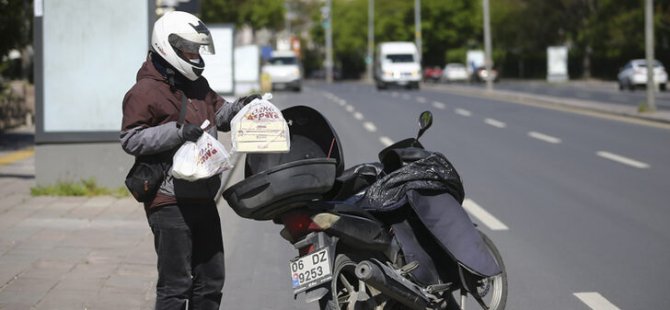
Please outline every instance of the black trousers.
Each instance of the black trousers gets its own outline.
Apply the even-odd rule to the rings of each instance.
[[[159,310],[168,309],[219,309],[225,277],[225,271],[223,241],[220,219],[215,202],[204,204],[182,204],[165,206],[149,213],[148,218],[149,224],[154,235],[154,242],[157,255],[158,278],[156,290],[156,302],[155,309]]]

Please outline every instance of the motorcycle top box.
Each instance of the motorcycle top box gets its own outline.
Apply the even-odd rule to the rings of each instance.
[[[294,106],[281,111],[289,126],[291,149],[286,153],[250,153],[245,156],[245,179],[231,186],[223,192],[223,196],[234,211],[241,217],[257,220],[271,220],[293,208],[302,206],[304,202],[320,199],[331,190],[336,178],[344,170],[343,153],[336,133],[330,124],[318,111],[306,106]]]

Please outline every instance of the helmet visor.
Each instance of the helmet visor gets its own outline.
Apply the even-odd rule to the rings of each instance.
[[[174,33],[169,35],[168,40],[169,42],[174,48],[187,53],[197,53],[201,55],[211,55],[215,54],[215,51],[212,38],[208,31],[207,33]]]

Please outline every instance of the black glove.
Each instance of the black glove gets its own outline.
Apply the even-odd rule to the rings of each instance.
[[[187,124],[189,123],[185,124],[179,129],[179,133],[183,140],[188,141],[194,142],[198,140],[198,138],[202,135],[204,131],[199,126],[192,124]]]
[[[236,101],[236,102],[240,103],[244,106],[256,99],[261,99],[261,96],[258,94],[251,94],[251,95],[239,97]]]

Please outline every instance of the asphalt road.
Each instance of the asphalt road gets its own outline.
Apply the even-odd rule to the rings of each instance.
[[[646,102],[646,89],[638,89],[634,91],[624,90],[619,90],[618,85],[616,81],[591,81],[587,82],[579,81],[571,81],[564,83],[548,83],[544,81],[512,80],[502,80],[494,85],[495,89],[521,92],[538,95],[556,96],[557,97],[582,100],[589,100],[612,103],[628,106],[639,106],[642,102]],[[670,91],[655,92],[655,103],[658,110],[670,110]],[[484,88],[485,84],[477,83],[472,84],[462,84],[466,86],[476,88]]]
[[[670,230],[667,224],[670,214],[667,199],[667,178],[670,174],[670,130],[487,99],[465,97],[436,90],[378,92],[370,85],[351,83],[332,84],[308,83],[302,93],[276,92],[273,102],[282,108],[292,105],[309,105],[322,112],[337,130],[344,149],[346,166],[376,160],[377,152],[387,144],[416,134],[418,113],[428,109],[434,113],[435,123],[421,141],[428,148],[445,153],[464,179],[467,199],[466,208],[472,217],[497,245],[503,256],[509,275],[508,309],[670,309],[670,300],[666,292],[670,268],[665,267],[670,260]],[[297,254],[278,234],[280,227],[268,222],[256,222],[238,218],[231,213],[223,214],[228,276],[224,293],[224,310],[227,300],[241,309],[315,309],[314,305],[292,301],[287,261]],[[232,184],[241,177],[233,172]]]

